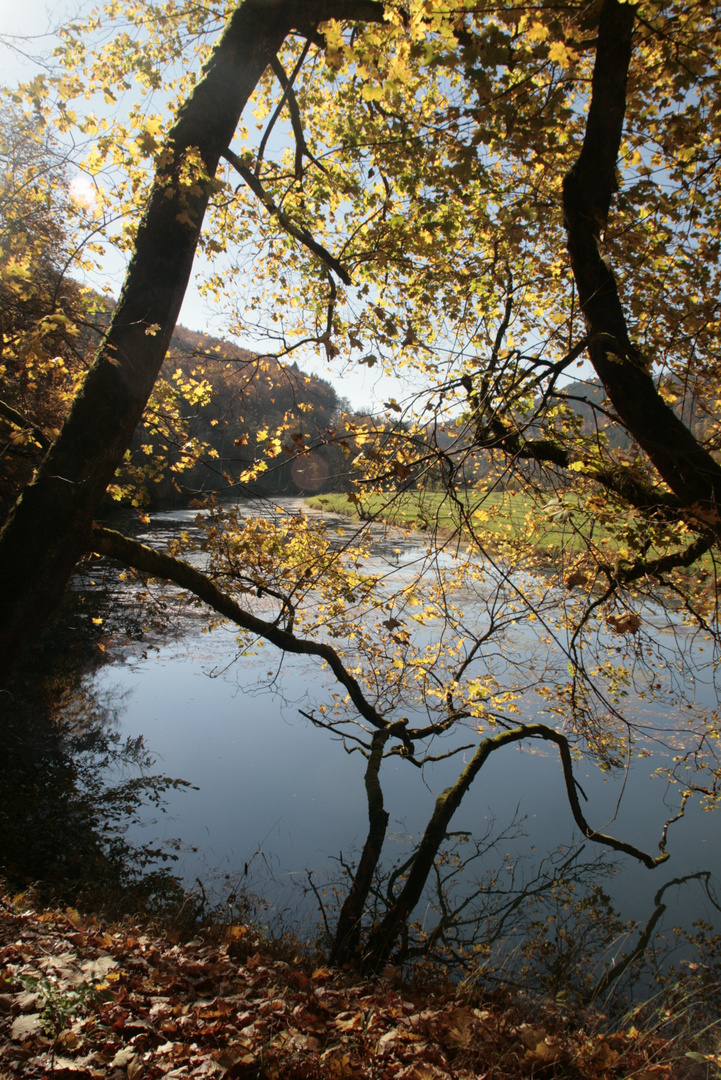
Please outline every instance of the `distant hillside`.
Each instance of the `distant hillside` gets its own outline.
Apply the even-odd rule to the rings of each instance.
[[[603,410],[613,413],[613,408],[608,400],[605,389],[598,380],[590,381],[574,381],[563,386],[562,391],[570,408],[583,419],[582,434],[589,435],[596,431],[603,431],[610,445],[625,449],[630,445],[630,438],[626,430],[608,418]]]
[[[179,461],[187,442],[194,439],[211,447],[218,457],[206,457],[191,468],[155,477],[147,489],[153,503],[192,497],[206,492],[227,490],[229,483],[240,484],[239,490],[257,494],[294,494],[341,489],[347,485],[347,462],[339,447],[328,444],[328,434],[343,409],[335,389],[325,380],[300,372],[296,364],[286,365],[274,359],[260,357],[228,341],[177,326],[162,373],[166,381],[176,388],[187,381],[205,380],[213,388],[209,403],[195,403],[191,391],[183,414],[186,428],[182,444],[178,443],[170,460]],[[134,457],[151,436],[147,429],[140,429],[133,443]],[[262,461],[266,466],[256,479],[248,480],[246,474]],[[165,445],[172,445],[173,430],[164,430]],[[277,429],[284,427],[279,444],[272,441]]]

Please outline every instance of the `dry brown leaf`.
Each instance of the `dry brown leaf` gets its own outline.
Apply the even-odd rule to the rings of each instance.
[[[145,1065],[139,1057],[129,1061],[127,1068],[127,1074],[128,1080],[142,1080],[142,1077],[145,1071]]]
[[[13,1021],[10,1031],[10,1038],[14,1041],[22,1042],[35,1035],[39,1034],[42,1030],[42,1018],[40,1013],[29,1013],[18,1017]]]
[[[532,1050],[547,1037],[547,1032],[545,1028],[537,1026],[522,1025],[518,1032],[520,1040],[527,1049]]]
[[[361,1029],[363,1025],[364,1019],[363,1014],[359,1012],[345,1019],[345,1014],[341,1014],[336,1019],[332,1021],[334,1027],[341,1031],[348,1031]]]
[[[418,1063],[403,1070],[397,1074],[397,1080],[438,1080],[449,1075],[432,1064],[427,1063]]]
[[[78,930],[82,924],[82,919],[77,909],[68,906],[65,910],[66,919]]]
[[[538,1042],[535,1048],[526,1050],[524,1057],[525,1062],[533,1066],[551,1064],[559,1060],[561,1053],[560,1048],[544,1039],[543,1041]]]
[[[341,1048],[334,1048],[327,1051],[320,1056],[320,1061],[322,1076],[328,1080],[352,1080],[356,1073],[350,1053]]]
[[[451,1044],[462,1048],[466,1048],[471,1045],[475,1038],[476,1030],[473,1019],[469,1014],[467,1010],[462,1008],[457,1008],[452,1012],[448,1018],[448,1040]]]
[[[297,1030],[283,1031],[273,1039],[271,1045],[274,1050],[283,1050],[290,1053],[318,1053],[321,1049],[321,1044],[319,1040],[312,1036],[307,1035]]]
[[[111,1063],[111,1069],[128,1068],[131,1062],[135,1060],[137,1053],[132,1047],[125,1047],[116,1053]]]
[[[109,977],[109,974],[118,967],[118,962],[109,955],[104,955],[94,959],[88,960],[80,964],[80,970],[83,976],[86,981],[101,981]]]
[[[641,619],[637,614],[630,612],[626,612],[618,615],[609,615],[607,621],[614,630],[619,633],[637,633],[641,625]]]

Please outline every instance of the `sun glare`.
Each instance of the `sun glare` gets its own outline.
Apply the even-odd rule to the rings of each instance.
[[[69,186],[69,193],[73,202],[88,209],[95,205],[97,198],[97,190],[93,181],[88,177],[81,173],[73,178]]]

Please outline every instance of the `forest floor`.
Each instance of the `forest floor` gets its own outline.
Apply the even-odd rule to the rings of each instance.
[[[113,924],[77,912],[35,909],[28,894],[12,897],[0,894],[0,1080],[153,1080],[160,1077],[217,1077],[229,1080],[468,1080],[563,1077],[572,1080],[662,1080],[697,1080],[718,1075],[719,1057],[688,1052],[661,1017],[639,1029],[630,1020],[612,1033],[599,1013],[572,1013],[556,1005],[543,1006],[475,986],[472,993],[429,985],[421,992],[384,979],[369,980],[350,972],[335,972],[265,942],[254,929],[240,925],[212,928],[184,942],[175,935],[125,921]]]

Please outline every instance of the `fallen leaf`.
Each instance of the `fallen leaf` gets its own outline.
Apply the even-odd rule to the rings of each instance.
[[[546,1038],[547,1032],[545,1028],[536,1026],[523,1025],[519,1030],[518,1034],[522,1043],[528,1049],[533,1049]]]
[[[136,1059],[137,1053],[132,1047],[126,1047],[116,1053],[113,1059],[110,1067],[113,1069],[128,1068],[129,1064]]]
[[[13,1021],[10,1031],[10,1038],[14,1041],[23,1041],[42,1031],[42,1017],[40,1013],[29,1013],[18,1017]]]
[[[551,1064],[557,1061],[561,1055],[559,1048],[546,1040],[537,1043],[535,1048],[526,1050],[523,1060],[532,1065],[546,1065]]]
[[[109,973],[118,967],[118,962],[110,956],[106,955],[81,963],[80,968],[86,980],[90,982],[97,981],[103,981],[108,977]]]
[[[449,1018],[448,1037],[448,1041],[453,1045],[463,1048],[469,1047],[473,1042],[475,1038],[475,1025],[472,1018],[466,1010],[459,1008],[454,1011]]]
[[[321,1074],[325,1080],[350,1080],[355,1075],[355,1071],[353,1067],[351,1055],[347,1052],[341,1049],[332,1049],[327,1051],[320,1056]]]

